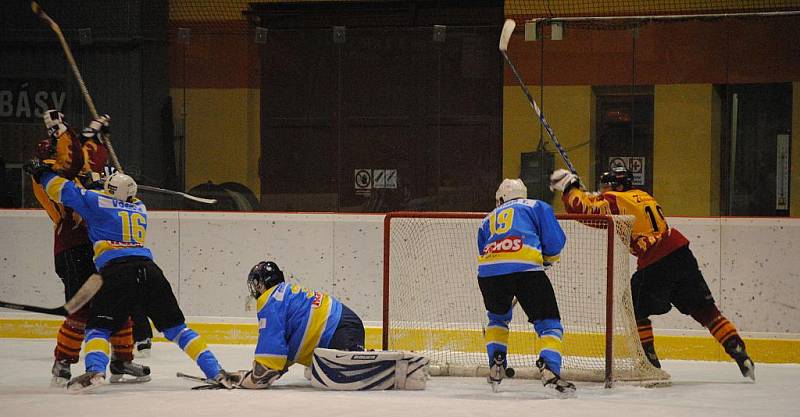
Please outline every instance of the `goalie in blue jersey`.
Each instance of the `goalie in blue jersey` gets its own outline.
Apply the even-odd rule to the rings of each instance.
[[[425,389],[425,369],[429,359],[406,352],[380,351],[364,351],[365,329],[359,316],[338,300],[328,294],[285,282],[283,273],[275,262],[265,261],[254,266],[248,275],[247,282],[250,295],[257,300],[258,337],[252,369],[242,373],[238,388],[253,389],[267,389],[287,371],[292,364],[298,363],[309,367],[312,386],[322,389],[341,390]]]
[[[558,306],[554,291],[545,269],[557,261],[566,241],[566,236],[559,224],[550,205],[542,201],[527,199],[527,190],[521,179],[504,179],[496,193],[497,207],[483,219],[477,235],[478,257],[478,279],[489,321],[485,334],[490,370],[488,381],[495,391],[505,375],[507,364],[508,326],[512,319],[513,301],[515,297],[540,338],[539,360],[535,363],[541,372],[543,385],[563,397],[574,396],[575,385],[561,378],[561,348],[563,332]]]
[[[363,351],[365,334],[361,319],[350,309],[328,294],[284,282],[284,275],[275,262],[268,261],[259,263],[252,268],[247,278],[248,288],[252,297],[257,300],[257,314],[259,325],[259,333],[252,370],[242,376],[240,388],[253,389],[267,388],[284,373],[293,362],[311,366],[313,351],[319,347],[348,351]]]

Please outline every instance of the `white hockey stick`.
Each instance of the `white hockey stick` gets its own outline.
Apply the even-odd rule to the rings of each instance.
[[[577,176],[577,172],[558,140],[553,130],[547,121],[528,89],[521,76],[507,54],[508,44],[516,25],[514,19],[506,19],[501,34],[499,46],[500,51],[519,83],[529,103],[537,115],[539,119],[558,151],[568,169]]]
[[[50,27],[57,36],[67,59],[69,65],[78,83],[83,96],[92,115],[96,120],[98,113],[79,70],[70,48],[58,24],[52,18],[48,16],[37,2],[33,1],[31,4],[32,11]],[[107,147],[113,164],[117,171],[123,172],[123,170],[110,140],[110,135],[106,134],[99,134],[100,141]]]
[[[87,280],[70,300],[60,307],[50,308],[21,304],[12,303],[0,301],[0,307],[10,309],[35,312],[47,314],[67,316],[82,308],[86,303],[90,301],[103,285],[102,277],[98,274],[93,274]]]
[[[219,200],[203,198],[195,196],[185,193],[177,191],[165,189],[144,185],[138,185],[138,189],[166,194],[167,194],[180,196],[184,198],[206,204],[216,204]]]

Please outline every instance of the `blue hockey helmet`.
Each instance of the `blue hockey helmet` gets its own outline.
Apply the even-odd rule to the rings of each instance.
[[[271,261],[262,261],[252,267],[248,275],[247,282],[250,293],[254,298],[258,298],[263,292],[283,282],[284,282],[284,274],[279,268],[277,264]]]

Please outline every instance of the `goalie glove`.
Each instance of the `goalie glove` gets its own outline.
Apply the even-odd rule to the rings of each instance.
[[[561,169],[554,171],[550,177],[550,191],[560,191],[564,193],[568,192],[572,187],[580,187],[580,178],[576,175],[565,169]]]
[[[238,388],[247,389],[264,389],[268,388],[278,379],[283,375],[284,371],[277,371],[266,367],[259,363],[254,361],[252,370],[246,372],[240,376],[240,380],[237,386]]]

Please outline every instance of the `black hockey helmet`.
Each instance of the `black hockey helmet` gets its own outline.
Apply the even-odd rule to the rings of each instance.
[[[263,292],[283,282],[284,282],[284,275],[277,265],[277,264],[271,261],[262,261],[252,267],[248,275],[247,282],[250,293],[254,298],[258,298]]]
[[[612,167],[611,170],[603,173],[600,178],[600,182],[601,186],[607,186],[613,189],[622,184],[624,190],[629,190],[632,186],[632,182],[633,178],[632,175],[625,166],[620,165]]]

